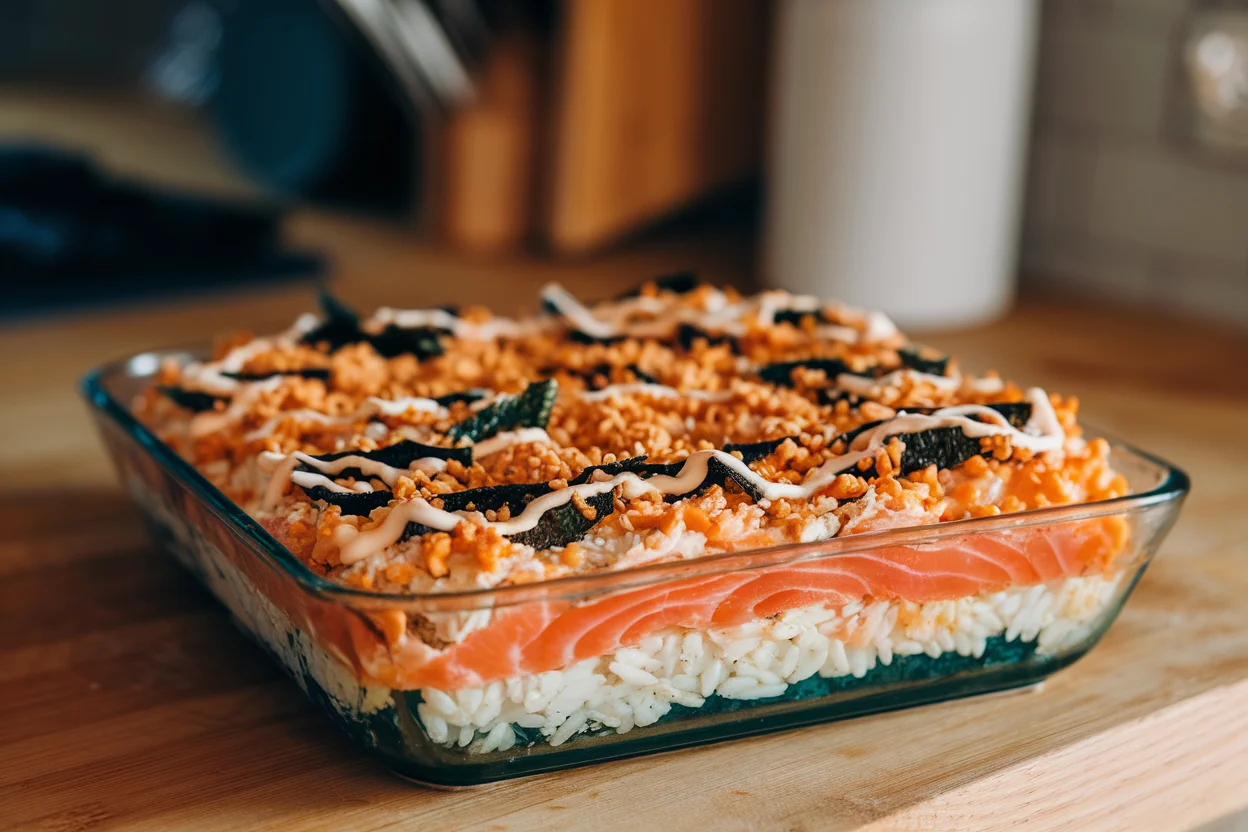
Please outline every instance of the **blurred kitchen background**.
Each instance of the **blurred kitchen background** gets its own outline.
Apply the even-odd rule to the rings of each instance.
[[[333,255],[305,233],[292,243],[284,233],[287,216],[315,213],[390,235],[408,235],[455,258],[491,262],[536,258],[576,264],[686,235],[720,239],[756,265],[757,281],[887,308],[904,323],[941,327],[981,322],[1002,314],[1018,290],[1080,295],[1117,305],[1154,306],[1236,327],[1248,327],[1248,0],[544,0],[0,0],[0,271],[7,319],[83,302],[278,280],[317,280],[334,273]],[[439,276],[419,273],[399,300],[414,303]]]

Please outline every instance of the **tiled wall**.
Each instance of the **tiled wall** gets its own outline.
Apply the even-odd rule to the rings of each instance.
[[[1174,79],[1173,48],[1178,25],[1189,4],[1184,0],[1043,0],[1044,18],[1039,53],[1037,99],[1022,250],[1024,272],[1031,282],[1176,308],[1184,312],[1248,327],[1248,165],[1219,165],[1174,141],[1166,129],[1167,93]]]

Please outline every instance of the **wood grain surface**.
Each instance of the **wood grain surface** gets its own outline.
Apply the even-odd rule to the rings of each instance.
[[[431,791],[403,782],[352,748],[229,622],[223,608],[150,545],[113,479],[73,385],[92,364],[146,347],[199,341],[231,325],[275,329],[311,305],[311,289],[287,287],[59,316],[0,328],[0,634],[0,830],[373,830],[734,829],[1185,829],[1248,805],[1248,530],[1245,518],[1248,405],[1248,337],[1144,314],[1027,299],[1004,323],[927,340],[967,356],[967,363],[1081,395],[1088,420],[1178,462],[1192,474],[1195,488],[1178,526],[1102,646],[1037,692],[962,701],[456,792]],[[554,277],[585,296],[602,296],[673,265],[697,265],[711,278],[744,281],[750,256],[740,243],[697,239],[660,242],[592,264],[464,263],[404,239],[401,233],[305,217],[294,225],[294,237],[330,248],[339,266],[338,289],[361,305],[489,301],[500,309],[532,308],[535,287]]]

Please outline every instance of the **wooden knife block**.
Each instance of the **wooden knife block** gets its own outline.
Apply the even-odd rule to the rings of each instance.
[[[554,253],[575,254],[593,251],[722,188],[757,177],[761,163],[766,59],[770,18],[767,0],[562,0],[553,30],[543,35],[521,29],[503,32],[478,77],[478,101],[454,114],[444,129],[436,203],[443,237],[461,248],[486,251],[514,248],[528,241]]]

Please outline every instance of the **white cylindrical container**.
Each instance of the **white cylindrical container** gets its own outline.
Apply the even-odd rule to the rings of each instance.
[[[885,310],[904,326],[959,326],[989,320],[1007,309],[1013,293],[1037,14],[1036,0],[784,0],[779,15],[769,158],[764,273],[769,285]]]

